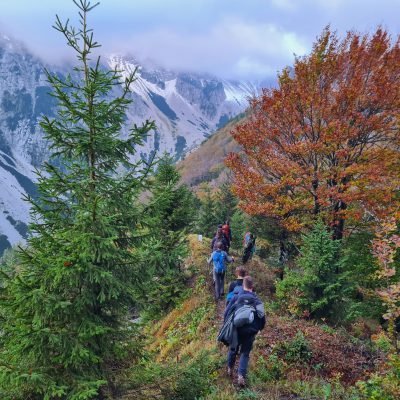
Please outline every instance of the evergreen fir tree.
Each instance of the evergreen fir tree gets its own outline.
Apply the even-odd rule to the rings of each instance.
[[[245,234],[249,228],[249,219],[238,207],[234,212],[232,217],[230,226],[232,231],[232,242],[231,246],[236,249],[243,249],[243,239]]]
[[[277,284],[277,298],[284,302],[289,303],[294,296],[299,309],[308,313],[312,316],[319,317],[330,317],[334,308],[339,300],[342,299],[343,291],[347,277],[347,274],[341,272],[340,267],[342,262],[341,255],[341,241],[332,239],[331,235],[322,221],[318,221],[311,232],[303,236],[303,244],[298,262],[299,270],[289,270],[282,281]]]
[[[145,306],[151,317],[155,317],[171,308],[181,296],[183,289],[184,278],[181,268],[182,262],[188,251],[187,234],[193,224],[195,213],[195,198],[186,185],[180,184],[180,175],[175,166],[172,158],[165,154],[159,161],[152,185],[150,198],[146,210],[149,235],[142,252],[142,293],[139,293],[138,298],[147,297]]]
[[[227,220],[231,220],[234,213],[238,204],[238,200],[232,192],[231,189],[231,185],[229,181],[227,181],[220,185],[216,197],[216,216],[218,223],[223,223]]]
[[[164,155],[157,164],[157,170],[154,176],[154,180],[151,191],[152,193],[151,208],[153,212],[153,216],[157,219],[162,234],[166,234],[171,231],[176,232],[189,230],[194,219],[195,214],[194,203],[194,197],[186,185],[180,183],[181,177],[174,164],[172,156]]]
[[[127,313],[132,301],[133,283],[140,278],[136,272],[136,230],[140,217],[134,202],[145,181],[149,165],[131,162],[144,137],[153,127],[153,123],[147,121],[140,127],[135,126],[125,140],[120,138],[121,128],[126,118],[125,112],[130,102],[129,95],[131,85],[135,79],[134,73],[125,78],[121,96],[110,100],[111,89],[120,87],[121,75],[120,71],[106,71],[101,66],[99,57],[94,64],[88,59],[93,50],[99,46],[87,24],[87,15],[94,7],[86,0],[73,1],[79,7],[80,29],[75,29],[57,17],[55,28],[65,36],[68,44],[76,53],[79,61],[73,79],[70,75],[63,79],[48,72],[47,77],[54,90],[53,95],[59,103],[58,114],[55,119],[43,118],[41,124],[54,156],[60,162],[45,164],[45,173],[38,173],[39,199],[31,201],[33,209],[32,235],[27,248],[21,252],[21,266],[17,274],[6,287],[2,297],[3,317],[0,360],[0,397],[6,399],[101,399],[112,385],[112,369],[126,352],[126,338],[130,331],[127,322]]]
[[[217,225],[221,222],[218,222],[217,216],[215,199],[213,195],[209,186],[207,185],[204,189],[204,197],[200,201],[200,209],[198,214],[197,227],[199,233],[204,235],[210,238],[214,237],[217,229]]]

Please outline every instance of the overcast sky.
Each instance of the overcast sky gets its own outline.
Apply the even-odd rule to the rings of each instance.
[[[94,29],[97,40],[102,43],[104,53],[129,53],[142,60],[149,58],[167,67],[179,69],[212,73],[223,77],[261,79],[273,76],[283,67],[292,63],[294,54],[301,55],[309,51],[313,42],[328,23],[342,35],[348,30],[354,29],[361,32],[371,32],[380,24],[395,36],[400,33],[400,0],[106,0],[102,0],[97,8],[90,13],[89,22]],[[57,14],[64,20],[68,18],[73,22],[77,23],[77,9],[71,0],[0,0],[0,32],[22,41],[36,54],[48,61],[60,63],[70,54],[60,34],[51,28]]]

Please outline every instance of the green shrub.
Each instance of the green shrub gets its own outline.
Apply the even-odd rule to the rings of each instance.
[[[360,399],[365,400],[398,400],[400,397],[400,355],[393,355],[389,357],[388,369],[382,373],[374,373],[369,380],[357,383],[360,394]]]
[[[276,381],[282,378],[284,371],[284,364],[279,358],[276,354],[272,354],[266,359],[261,356],[257,360],[255,372],[254,371],[255,376],[263,382]]]
[[[199,357],[193,362],[189,366],[188,368],[183,367],[183,372],[178,377],[174,388],[170,396],[165,398],[169,400],[191,400],[199,398],[201,396],[205,395],[209,392],[213,379],[211,374],[215,366],[208,356],[208,354],[204,354]]]
[[[302,380],[293,382],[290,387],[291,391],[296,398],[300,398],[306,400],[360,400],[354,388],[345,388],[340,382],[338,378],[335,378],[327,381],[318,379],[312,380]]]
[[[291,341],[281,343],[277,349],[277,353],[283,357],[287,361],[293,363],[308,363],[312,356],[312,352],[310,348],[309,344],[303,333],[299,330]]]
[[[251,390],[247,388],[246,389],[242,389],[238,394],[236,398],[238,400],[255,400],[259,399],[259,398],[258,394]]]
[[[217,378],[215,373],[221,366],[218,359],[215,358],[211,352],[204,351],[192,359],[185,358],[177,362],[169,362],[162,365],[145,359],[141,365],[137,365],[131,370],[131,374],[129,380],[129,386],[126,391],[133,394],[125,397],[126,399],[145,400],[149,398],[158,398],[168,400],[189,400],[198,399],[210,393],[213,388],[214,380]]]

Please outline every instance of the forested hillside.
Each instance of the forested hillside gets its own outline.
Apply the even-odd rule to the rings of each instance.
[[[176,167],[170,153],[153,160],[137,156],[140,148],[157,127],[151,119],[129,128],[129,135],[122,135],[137,71],[124,72],[125,81],[121,88],[121,70],[105,70],[93,51],[99,46],[91,29],[90,18],[94,5],[78,0],[79,26],[57,17],[55,27],[76,54],[75,80],[45,71],[58,112],[43,116],[41,122],[52,156],[37,172],[37,195],[26,198],[33,212],[27,244],[7,250],[0,260],[0,398],[7,400],[131,400],[135,399],[198,400],[396,400],[400,398],[400,280],[399,187],[400,42],[380,27],[371,35],[351,32],[343,39],[326,27],[307,56],[295,58],[293,67],[284,69],[278,76],[279,85],[252,99],[245,117],[234,120]]]
[[[240,149],[238,145],[233,139],[230,133],[237,124],[246,116],[241,115],[231,121],[225,126],[217,131],[200,145],[198,149],[188,154],[183,160],[178,163],[178,169],[182,177],[182,182],[190,186],[195,190],[202,182],[210,183],[214,187],[219,185],[227,180],[227,169],[224,164],[225,159],[230,152],[234,152]]]

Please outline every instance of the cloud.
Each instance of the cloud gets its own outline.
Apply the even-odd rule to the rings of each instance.
[[[309,51],[315,39],[328,24],[342,36],[349,30],[354,29],[361,32],[371,32],[380,24],[394,35],[399,33],[398,17],[400,10],[400,0],[380,0],[378,8],[375,0],[192,0],[112,0],[101,0],[101,5],[89,15],[90,26],[94,28],[96,39],[103,44],[102,51],[113,53],[130,53],[140,59],[147,58],[164,65],[182,70],[190,70],[215,74],[228,77],[267,78],[293,61],[293,53],[301,55]],[[66,46],[62,36],[51,28],[56,12],[64,19],[71,17],[72,24],[77,25],[77,10],[71,0],[44,0],[33,2],[23,0],[1,1],[2,7],[0,17],[0,32],[6,33],[26,43],[31,50],[49,62],[60,64],[73,57],[73,52]]]
[[[286,10],[294,10],[298,4],[300,2],[293,0],[272,0],[272,4],[277,8],[280,8]]]
[[[219,75],[246,78],[252,77],[265,78],[275,75],[277,70],[293,62],[293,54],[304,54],[307,50],[307,44],[305,40],[293,32],[285,31],[271,23],[259,24],[251,23],[235,18],[226,18],[206,32],[182,35],[170,29],[162,29],[133,35],[127,45],[120,49],[135,55],[140,59],[150,58],[155,59],[164,65],[171,68],[187,69],[195,71],[211,71]],[[111,43],[106,46],[114,49],[119,44]]]

